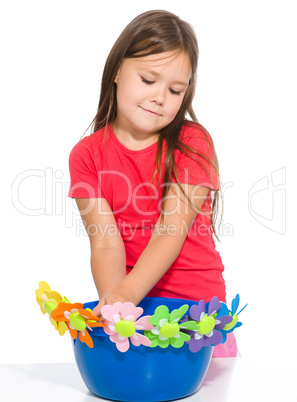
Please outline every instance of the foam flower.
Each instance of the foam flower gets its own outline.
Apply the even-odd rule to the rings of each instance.
[[[194,331],[190,331],[190,335],[191,339],[187,342],[189,345],[189,349],[194,353],[199,351],[203,347],[211,345],[215,346],[222,342],[223,338],[222,334],[219,330],[223,329],[226,325],[232,321],[232,317],[229,315],[223,315],[218,317],[217,312],[221,309],[222,304],[215,295],[210,301],[207,308],[204,300],[201,300],[197,305],[193,305],[190,309],[189,313],[191,318],[197,322],[199,329]]]
[[[223,338],[222,343],[226,342],[227,337],[227,333],[233,332],[234,330],[242,325],[242,323],[238,321],[238,316],[243,310],[247,305],[247,304],[238,312],[237,312],[240,300],[239,294],[237,294],[235,298],[232,300],[231,307],[231,311],[230,311],[225,303],[222,303],[222,306],[218,314],[218,317],[224,315],[230,315],[232,318],[231,322],[225,325],[225,326],[221,331]]]
[[[173,310],[170,314],[168,307],[164,305],[160,305],[162,306],[157,307],[154,313],[148,321],[155,326],[150,332],[145,331],[145,335],[151,340],[151,347],[159,346],[162,348],[167,348],[169,344],[175,348],[179,348],[183,346],[184,342],[190,340],[190,336],[187,334],[181,331],[181,329],[197,329],[198,327],[197,323],[193,321],[189,321],[182,323],[178,323],[187,311],[189,307],[188,305],[182,305],[179,309]]]
[[[99,318],[93,315],[90,309],[83,309],[83,304],[79,303],[74,303],[74,304],[62,302],[50,313],[53,319],[59,322],[66,322],[69,328],[70,335],[73,339],[77,339],[77,333],[79,333],[79,338],[81,342],[86,343],[87,347],[93,348],[94,344],[88,330],[92,331],[92,327],[104,327],[105,325],[98,322]]]
[[[109,335],[110,340],[116,344],[117,349],[121,352],[126,352],[130,346],[129,339],[134,346],[144,345],[145,346],[150,346],[151,342],[147,337],[135,331],[138,330],[149,330],[154,327],[149,322],[150,315],[139,318],[143,312],[142,307],[135,307],[131,302],[122,303],[118,302],[113,305],[104,305],[101,310],[101,314],[105,319],[106,326],[104,329],[105,333]]]
[[[56,330],[58,331],[59,335],[63,336],[68,329],[68,328],[65,322],[58,322],[54,320],[51,316],[51,312],[55,309],[62,300],[67,301],[68,303],[68,299],[64,296],[64,300],[61,295],[56,291],[52,291],[50,287],[47,282],[41,281],[39,284],[39,288],[35,290],[37,303],[38,303],[43,314],[49,314],[50,321]]]

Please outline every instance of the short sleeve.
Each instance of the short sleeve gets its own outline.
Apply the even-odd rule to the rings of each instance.
[[[207,131],[197,126],[196,127],[186,128],[180,138],[182,143],[194,149],[198,154],[189,150],[186,150],[187,154],[178,150],[175,154],[175,161],[177,173],[177,177],[180,183],[185,184],[197,185],[209,188],[211,190],[219,190],[219,186],[217,173],[213,165],[208,161],[211,161],[215,166],[215,153],[212,139],[211,138]],[[173,173],[173,182],[177,182]]]
[[[69,168],[71,181],[68,196],[72,198],[105,198],[100,188],[98,177],[98,169],[96,168],[94,154],[90,138],[90,136],[83,138],[78,144],[75,145],[70,154],[69,159]]]

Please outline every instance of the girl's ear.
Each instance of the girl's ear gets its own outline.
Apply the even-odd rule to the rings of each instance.
[[[114,78],[114,83],[116,83],[117,85],[118,81],[118,76],[120,72],[122,65],[123,64],[120,64],[120,68],[119,66],[117,73],[116,74],[115,80]]]

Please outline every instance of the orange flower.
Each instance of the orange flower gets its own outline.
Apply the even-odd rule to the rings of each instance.
[[[70,335],[73,339],[77,339],[77,332],[79,332],[79,338],[81,342],[86,343],[87,347],[93,348],[93,342],[87,330],[93,331],[91,327],[105,327],[105,324],[97,322],[100,319],[92,314],[91,310],[87,309],[83,309],[83,304],[79,303],[70,304],[70,303],[61,302],[56,309],[54,309],[51,313],[52,318],[59,322],[66,322],[69,328]]]

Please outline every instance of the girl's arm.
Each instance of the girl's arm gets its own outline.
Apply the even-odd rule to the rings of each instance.
[[[170,267],[173,263],[179,254],[187,235],[185,228],[189,229],[196,217],[204,202],[209,191],[209,188],[190,185],[182,185],[185,192],[195,205],[195,209],[192,209],[188,202],[184,197],[181,191],[176,184],[172,184],[167,195],[164,208],[165,212],[164,223],[164,227],[159,227],[160,221],[160,217],[151,238],[147,246],[139,258],[133,269],[121,282],[116,288],[107,294],[97,307],[96,313],[100,314],[101,308],[104,304],[112,304],[118,301],[132,301],[136,306],[156,284]]]
[[[126,275],[126,256],[124,244],[116,223],[113,213],[106,199],[101,198],[97,199],[90,199],[76,198],[76,202],[80,212],[84,225],[89,237],[91,250],[91,269],[100,300],[106,294],[118,286]]]

